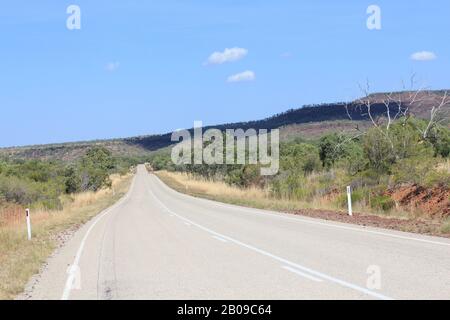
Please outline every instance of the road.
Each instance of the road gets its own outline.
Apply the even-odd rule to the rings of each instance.
[[[358,226],[224,204],[180,194],[163,184],[156,176],[147,173],[143,166],[139,166],[128,194],[114,206],[99,215],[75,233],[71,240],[51,258],[31,293],[31,299],[290,299],[450,299],[450,241],[447,239]]]

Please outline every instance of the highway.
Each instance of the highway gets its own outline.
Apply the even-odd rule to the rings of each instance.
[[[154,175],[147,172],[144,166],[139,166],[128,194],[112,207],[103,212],[77,231],[69,241],[48,260],[48,264],[31,292],[31,299],[86,299],[91,300],[128,299],[373,299],[450,299],[450,239],[359,226],[225,204],[181,194],[169,188]]]

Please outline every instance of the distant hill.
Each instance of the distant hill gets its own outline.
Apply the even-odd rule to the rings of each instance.
[[[231,123],[205,127],[204,129],[215,128],[222,130],[242,128],[246,130],[250,128],[259,129],[271,129],[280,128],[281,140],[287,140],[302,136],[306,138],[317,137],[329,132],[344,132],[352,130],[357,126],[360,130],[371,126],[367,112],[367,107],[358,100],[350,103],[336,103],[304,106],[297,109],[292,109],[265,119],[245,122]],[[114,155],[123,156],[146,156],[157,150],[171,145],[171,133],[157,135],[140,136],[120,139],[102,140],[81,142],[5,148],[0,149],[0,157],[7,157],[21,159],[56,159],[66,161],[71,161],[83,155],[87,149],[95,145],[103,146],[112,151]],[[432,107],[442,98],[444,91],[425,91],[414,97],[417,102],[411,103],[412,92],[399,92],[391,94],[402,104],[394,103],[389,104],[389,108],[393,114],[400,108],[420,118],[428,118]],[[364,98],[372,101],[371,112],[374,117],[382,117],[386,115],[387,109],[382,100],[386,97],[386,93],[377,93]],[[446,105],[443,109],[443,114],[450,115],[450,105]]]

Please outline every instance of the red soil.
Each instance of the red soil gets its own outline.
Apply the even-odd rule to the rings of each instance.
[[[445,217],[450,216],[450,186],[438,186],[431,188],[426,188],[416,185],[403,185],[389,190],[387,194],[394,200],[399,207],[409,211],[420,211],[434,218]]]

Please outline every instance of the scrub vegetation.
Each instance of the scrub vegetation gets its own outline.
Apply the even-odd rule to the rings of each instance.
[[[141,159],[113,158],[109,151],[103,148],[90,148],[79,161],[70,164],[54,161],[32,160],[0,161],[0,299],[11,299],[23,291],[25,285],[32,275],[37,273],[43,264],[60,242],[62,235],[75,230],[101,211],[112,205],[124,195],[128,189],[132,176],[130,169]],[[32,240],[28,242],[25,215],[25,208],[31,208],[32,234]]]
[[[280,144],[280,170],[277,175],[269,177],[260,177],[259,165],[188,165],[174,166],[167,151],[152,156],[151,165],[153,169],[184,173],[182,181],[186,182],[187,177],[195,181],[214,182],[221,191],[214,197],[225,198],[229,195],[241,204],[246,204],[238,198],[247,198],[247,204],[253,206],[288,210],[300,208],[311,208],[345,210],[347,205],[346,186],[351,186],[353,191],[352,196],[355,209],[362,212],[381,215],[423,219],[432,219],[443,223],[442,231],[446,231],[449,227],[444,223],[450,214],[450,172],[449,168],[450,144],[450,132],[449,127],[435,124],[424,134],[429,122],[409,116],[393,122],[388,126],[375,126],[357,135],[330,133],[314,139],[297,139]],[[206,194],[210,193],[212,186],[203,186]]]

